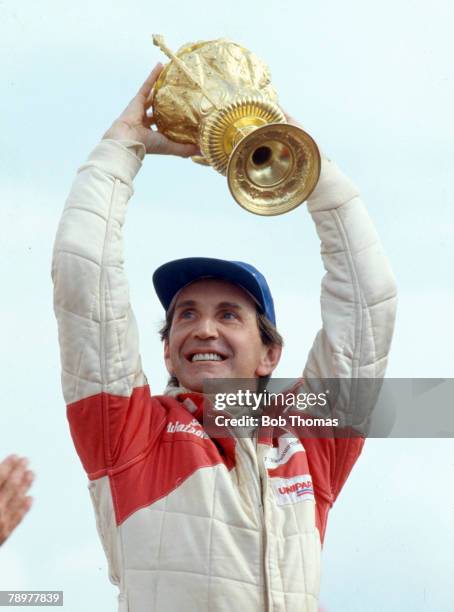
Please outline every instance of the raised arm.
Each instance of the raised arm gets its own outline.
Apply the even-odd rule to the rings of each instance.
[[[132,193],[132,181],[141,165],[139,144],[102,140],[79,170],[66,203],[55,240],[52,273],[54,284],[54,307],[58,323],[62,368],[62,382],[65,401],[69,406],[84,398],[103,392],[129,396],[133,385],[143,383],[136,326],[129,302],[128,285],[123,266],[122,230],[127,203]]]
[[[62,383],[73,439],[87,472],[94,477],[114,463],[119,451],[119,439],[130,416],[129,401],[134,391],[145,388],[146,380],[142,372],[136,323],[129,301],[128,285],[123,266],[122,230],[128,201],[133,192],[132,182],[141,165],[145,153],[163,153],[187,156],[195,153],[194,147],[172,143],[150,128],[151,120],[147,114],[150,92],[162,67],[158,64],[125,110],[106,133],[103,139],[79,170],[66,203],[56,236],[52,266],[55,312],[58,323],[62,368]]]
[[[340,171],[334,162],[323,157],[320,181],[308,201],[308,208],[315,223],[321,242],[321,253],[326,273],[322,281],[321,302],[322,328],[317,335],[306,365],[304,373],[305,378],[383,378],[393,333],[396,308],[396,285],[389,263],[372,222],[355,186]]]
[[[376,231],[356,188],[331,160],[322,156],[322,167],[319,181],[307,204],[321,242],[321,255],[326,272],[322,280],[321,297],[322,328],[317,334],[302,375],[309,385],[317,386],[319,391],[327,388],[319,379],[341,379],[331,404],[334,414],[347,428],[337,431],[332,438],[309,438],[304,440],[319,502],[320,519],[323,533],[326,525],[327,511],[338,495],[363,447],[364,438],[357,434],[367,432],[368,419],[375,403],[380,384],[385,372],[394,328],[397,294],[395,280]],[[289,117],[290,122],[297,123]]]

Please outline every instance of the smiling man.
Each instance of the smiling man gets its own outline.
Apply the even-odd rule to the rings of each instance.
[[[317,612],[321,550],[328,514],[362,448],[362,438],[300,438],[269,427],[242,438],[210,438],[203,426],[204,378],[268,378],[280,359],[282,340],[277,330],[272,296],[264,276],[250,264],[207,258],[192,258],[167,262],[155,272],[153,281],[167,318],[161,333],[164,344],[164,359],[172,380],[163,395],[151,395],[141,364],[136,323],[129,303],[128,286],[123,267],[122,228],[133,181],[146,152],[187,156],[197,153],[195,147],[173,143],[152,129],[147,112],[152,87],[162,68],[158,65],[79,171],[66,204],[56,238],[52,269],[62,362],[62,384],[73,441],[88,476],[100,536],[107,556],[111,581],[119,587],[119,609],[123,612],[226,612],[234,609],[251,611]],[[355,378],[383,378],[394,325],[396,292],[394,280],[374,229],[356,189],[330,160],[323,159],[319,183],[307,203],[322,243],[322,257],[327,272],[322,285],[322,329],[317,334],[304,371],[306,377],[347,379],[350,383],[344,400],[352,407],[357,402]]]
[[[166,322],[161,334],[164,344],[164,355],[167,368],[173,379],[186,388],[195,391],[203,392],[203,381],[209,378],[254,378],[270,376],[279,361],[283,342],[275,327],[275,317],[272,297],[264,277],[250,264],[205,258],[188,258],[171,262],[160,267],[155,273],[153,279],[156,291],[166,312]]]

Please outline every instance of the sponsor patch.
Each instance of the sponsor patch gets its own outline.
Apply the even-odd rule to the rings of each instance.
[[[314,493],[312,479],[308,473],[304,475],[283,479],[278,478],[274,478],[270,481],[277,504],[282,506],[283,505],[294,504],[301,501],[314,500]]]

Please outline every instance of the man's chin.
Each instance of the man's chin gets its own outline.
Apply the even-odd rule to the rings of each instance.
[[[202,393],[204,392],[204,385],[205,381],[210,379],[217,378],[228,378],[232,376],[227,373],[228,372],[222,371],[217,372],[212,369],[208,370],[209,369],[198,372],[194,374],[181,375],[181,378],[178,378],[183,387],[191,391]]]

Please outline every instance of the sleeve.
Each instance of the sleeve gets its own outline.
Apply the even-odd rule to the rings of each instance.
[[[326,273],[322,281],[321,294],[322,329],[317,334],[303,373],[304,379],[342,379],[336,409],[353,415],[359,408],[362,414],[370,413],[376,398],[377,386],[374,382],[384,377],[394,327],[397,298],[396,283],[376,231],[356,188],[339,170],[334,162],[324,158],[318,184],[308,201],[308,207],[321,242],[321,255]],[[323,494],[334,502],[361,451],[364,439],[354,434],[350,439],[344,438],[306,441],[313,450],[312,466]],[[371,404],[370,409],[363,410],[368,400]]]
[[[321,243],[321,253],[326,273],[322,282],[321,300],[322,328],[316,337],[305,368],[304,377],[345,378],[382,378],[385,372],[394,326],[397,297],[396,284],[389,263],[372,222],[355,186],[340,172],[335,163],[325,158],[322,162],[322,172],[317,186],[308,201],[308,209],[314,221]]]
[[[146,444],[140,435],[130,449],[123,448],[121,440],[127,430],[138,426],[139,421],[146,427],[151,416],[144,413],[149,402],[147,382],[142,370],[136,322],[129,301],[128,284],[123,265],[122,228],[128,201],[133,193],[132,182],[141,165],[145,150],[140,143],[103,140],[79,169],[68,198],[59,224],[53,252],[52,275],[54,286],[54,309],[58,324],[62,371],[62,384],[72,436],[84,467],[91,477],[98,477],[120,462],[125,461],[139,451],[137,444]]]

